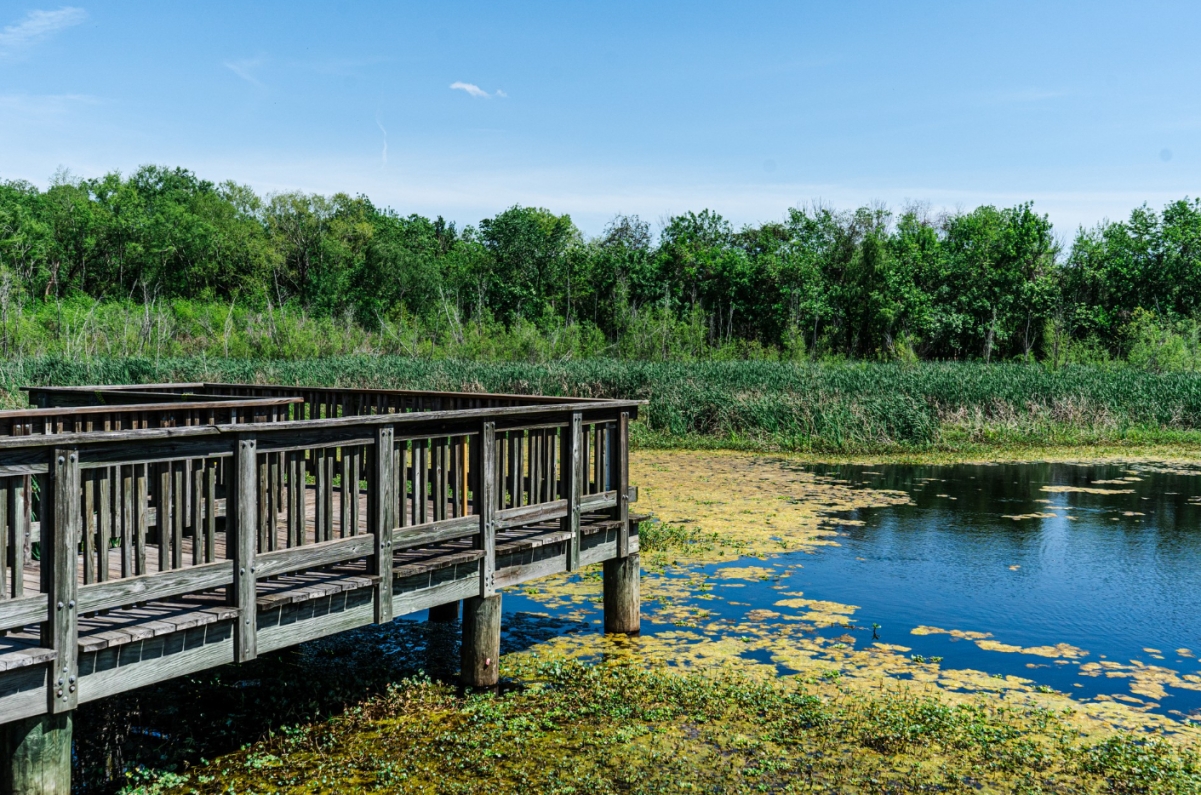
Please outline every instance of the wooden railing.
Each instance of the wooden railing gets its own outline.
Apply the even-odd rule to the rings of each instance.
[[[144,533],[135,529],[140,521],[153,528],[163,494],[184,493],[174,485],[175,476],[181,474],[190,484],[194,483],[193,462],[184,462],[173,475],[154,467],[115,466],[91,469],[82,478],[83,517],[89,531],[83,535],[81,552],[84,582],[105,581],[117,570],[124,576],[146,573]],[[0,434],[10,436],[42,436],[68,434],[101,434],[128,430],[272,422],[287,416],[291,406],[300,402],[298,397],[183,402],[0,411]],[[0,478],[0,573],[9,572],[7,578],[0,576],[0,598],[23,596],[27,584],[14,573],[30,565],[41,548],[41,518],[49,492],[45,476],[27,474]],[[194,494],[202,494],[205,487],[201,484],[193,486],[183,510],[189,528],[194,524]],[[213,478],[223,484],[224,472],[218,463],[214,471],[196,475],[202,479]],[[212,560],[213,551],[194,544],[192,552],[200,559]],[[135,513],[132,506],[140,493],[148,506],[145,514]],[[166,491],[161,490],[165,475]]]
[[[71,405],[62,403],[51,408],[35,408],[0,411],[0,436],[16,436],[42,434],[100,432],[198,425],[214,425],[247,422],[269,422],[290,417],[292,406],[303,402],[303,398],[292,396],[224,400],[205,395],[194,401],[166,401],[160,393],[139,393],[141,403]]]
[[[46,407],[117,404],[127,402],[141,401],[163,395],[163,400],[251,398],[299,397],[303,404],[294,408],[291,417],[295,419],[313,419],[420,411],[460,410],[540,405],[587,404],[600,402],[596,399],[528,395],[349,388],[213,383],[191,383],[120,386],[26,387],[31,405]]]
[[[214,589],[226,588],[226,601],[238,616],[234,633],[235,660],[249,660],[257,654],[256,591],[259,583],[286,574],[359,561],[374,580],[375,621],[390,621],[393,615],[393,556],[401,550],[464,538],[479,552],[479,596],[496,593],[496,533],[512,527],[554,522],[569,537],[567,566],[579,566],[581,514],[605,511],[619,521],[618,555],[628,552],[628,424],[640,405],[634,401],[576,401],[507,407],[390,412],[298,420],[12,437],[0,440],[0,632],[40,624],[42,643],[55,657],[51,702],[54,713],[72,709],[78,701],[110,694],[116,684],[77,691],[79,616]],[[36,554],[24,548],[29,514],[20,507],[30,478],[38,484],[40,532]]]

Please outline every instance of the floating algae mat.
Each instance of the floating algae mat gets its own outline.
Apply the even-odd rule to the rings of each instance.
[[[981,695],[1060,709],[1122,727],[1158,726],[1180,732],[1201,712],[1201,466],[1142,462],[923,466],[814,466],[778,457],[668,451],[638,453],[631,462],[632,481],[640,486],[639,511],[652,511],[661,523],[644,529],[643,632],[638,639],[606,639],[601,633],[600,572],[584,571],[505,592],[507,667],[517,672],[524,662],[562,655],[604,662],[739,669],[752,675],[883,686],[895,684],[969,700]]]

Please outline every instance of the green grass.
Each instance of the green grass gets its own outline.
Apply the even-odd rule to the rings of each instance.
[[[657,447],[718,447],[823,453],[862,454],[942,450],[972,452],[1011,447],[1191,445],[1201,444],[1201,375],[1185,373],[1154,374],[1129,368],[1064,367],[1056,371],[1039,365],[966,363],[880,364],[803,364],[754,362],[651,363],[592,360],[537,364],[429,360],[390,356],[346,356],[294,361],[194,357],[173,359],[40,357],[0,363],[0,382],[8,391],[8,405],[24,404],[15,387],[25,384],[135,383],[174,380],[249,381],[301,384],[512,392],[644,399],[650,402],[634,432],[635,444]]]

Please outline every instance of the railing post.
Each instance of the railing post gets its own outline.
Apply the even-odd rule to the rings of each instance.
[[[56,657],[50,682],[48,711],[52,714],[67,712],[77,707],[78,645],[78,622],[76,606],[77,581],[76,566],[81,521],[79,456],[76,448],[54,448],[50,470],[50,505],[43,503],[41,536],[43,591],[49,595],[49,619],[43,626],[42,645],[55,649]]]
[[[393,541],[395,490],[393,461],[394,429],[389,425],[376,426],[368,492],[368,531],[374,535],[371,573],[379,577],[375,602],[375,622],[380,624],[392,621],[393,615],[392,583],[393,563],[392,551]]]
[[[484,553],[480,565],[480,597],[488,597],[495,594],[495,559],[496,537],[495,517],[497,497],[497,487],[496,426],[494,422],[484,422],[481,426],[479,459],[481,464],[477,486],[480,492],[477,503],[480,519],[480,530],[478,546]]]
[[[581,507],[583,482],[582,439],[583,428],[582,413],[576,412],[571,415],[570,423],[561,436],[560,462],[562,483],[562,494],[567,503],[566,515],[561,521],[561,529],[569,534],[567,569],[573,571],[579,568],[581,540]]]
[[[256,554],[258,508],[257,501],[257,442],[254,438],[239,436],[236,441],[227,503],[232,496],[233,506],[227,505],[227,544],[234,562],[234,578],[231,599],[238,609],[234,639],[234,658],[236,662],[245,662],[256,658],[257,652]]]
[[[614,426],[609,458],[611,487],[615,490],[617,503],[613,515],[618,522],[617,558],[626,558],[629,554],[629,487],[628,444],[629,412],[622,412]]]

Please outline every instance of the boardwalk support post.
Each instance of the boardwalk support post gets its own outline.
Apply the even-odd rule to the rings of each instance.
[[[0,728],[0,766],[0,792],[16,795],[71,795],[72,729],[72,712],[58,714],[38,716],[14,722]]]
[[[606,633],[637,634],[640,630],[640,562],[638,553],[634,553],[623,558],[613,558],[603,561],[603,593],[604,627]]]
[[[461,648],[461,682],[464,686],[477,688],[494,687],[499,682],[498,661],[500,652],[501,620],[501,596],[497,594],[489,597],[471,597],[463,601],[463,634]]]

